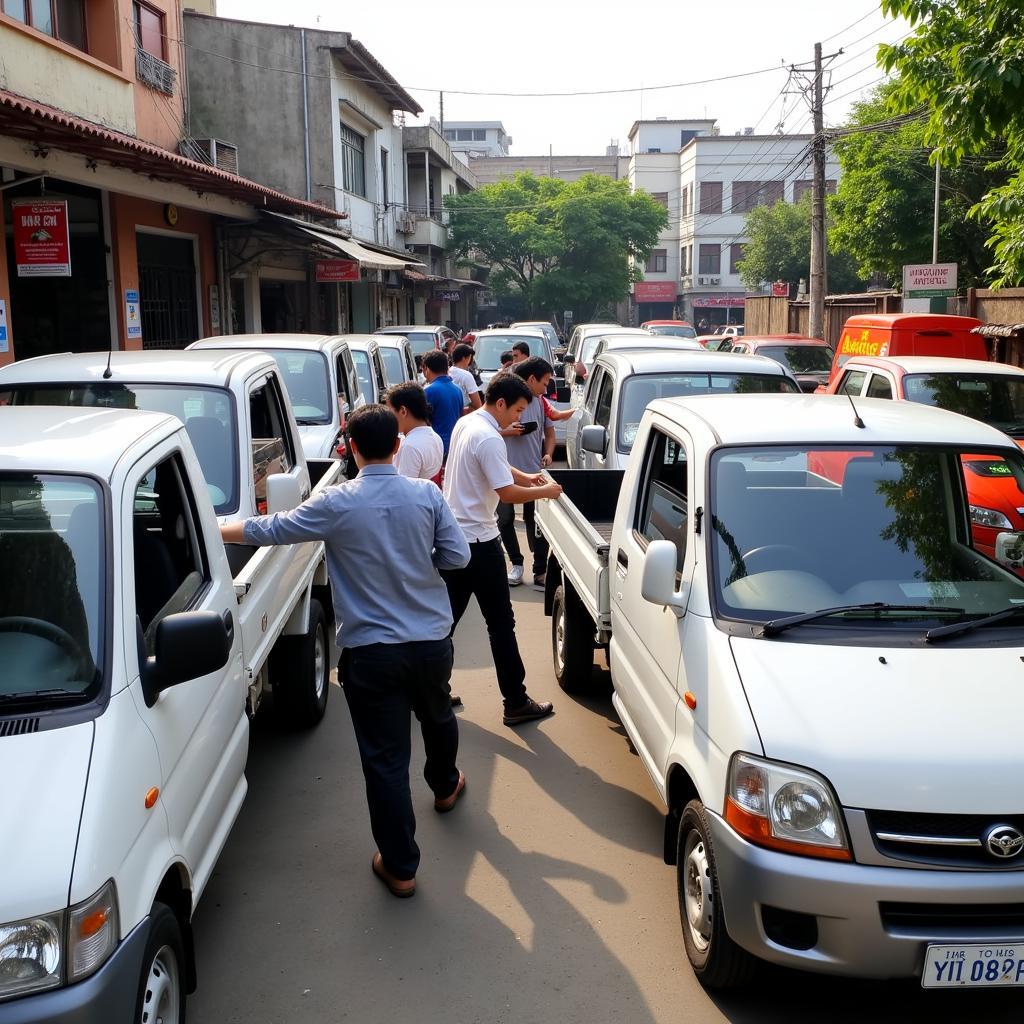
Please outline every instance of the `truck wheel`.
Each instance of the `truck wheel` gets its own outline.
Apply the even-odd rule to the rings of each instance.
[[[329,694],[329,643],[323,610],[319,602],[311,598],[309,613],[309,629],[303,636],[280,638],[275,648],[272,673],[275,707],[283,722],[290,726],[304,728],[315,726],[323,718]]]
[[[586,691],[592,684],[594,658],[593,625],[575,593],[568,584],[563,583],[554,592],[552,607],[552,647],[555,676],[561,688],[568,693]]]
[[[135,1015],[135,1024],[185,1024],[186,1001],[184,978],[185,966],[184,949],[180,925],[170,908],[159,902],[154,904],[150,917],[149,934],[144,955]]]
[[[710,829],[702,803],[693,799],[686,806],[681,817],[678,831],[676,868],[679,909],[686,953],[697,979],[707,988],[723,990],[742,986],[752,978],[758,961],[732,940],[726,929]]]

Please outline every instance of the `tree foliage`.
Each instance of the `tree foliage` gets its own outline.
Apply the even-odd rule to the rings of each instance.
[[[1021,0],[881,0],[883,13],[905,17],[915,28],[913,35],[900,44],[880,48],[880,65],[898,76],[892,93],[891,110],[910,111],[923,106],[928,113],[923,143],[936,148],[942,166],[960,166],[967,158],[993,156],[1007,176],[1005,182],[989,190],[973,208],[973,215],[992,225],[988,241],[994,255],[995,284],[1018,284],[1024,281],[1024,37]]]
[[[492,265],[491,283],[498,295],[520,294],[533,315],[573,308],[579,321],[597,307],[625,299],[631,282],[641,276],[634,265],[646,261],[668,221],[667,211],[646,192],[631,193],[628,182],[589,174],[572,183],[522,172],[512,180],[493,183],[465,195],[444,197],[450,216],[451,243],[458,257],[476,257]]]
[[[836,196],[829,198],[830,245],[852,256],[862,277],[867,278],[875,272],[884,274],[892,286],[901,282],[903,264],[931,262],[934,191],[934,168],[931,162],[932,148],[925,141],[927,129],[923,121],[912,121],[893,130],[857,133],[835,140],[834,149],[842,170]],[[990,190],[1006,181],[1005,172],[988,169],[987,163],[967,158],[957,166],[942,169],[939,244],[939,261],[957,262],[961,269],[960,280],[963,285],[983,284],[991,258],[985,243],[991,227],[970,213]],[[894,85],[888,82],[865,101],[855,105],[848,127],[873,126],[888,120]]]
[[[749,239],[744,248],[744,257],[737,265],[744,283],[749,290],[757,290],[765,283],[781,280],[796,284],[801,278],[809,283],[810,275],[811,213],[811,196],[809,192],[795,204],[781,200],[770,206],[757,206],[748,213],[745,230]],[[853,261],[841,253],[832,252],[828,260],[828,290],[834,294],[853,290],[858,283]]]

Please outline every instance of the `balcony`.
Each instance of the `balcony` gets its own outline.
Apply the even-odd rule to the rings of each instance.
[[[426,126],[407,127],[403,131],[403,149],[408,157],[412,154],[426,153],[437,164],[452,171],[466,190],[475,190],[479,184],[476,176],[462,160],[455,156],[448,143],[435,129]],[[411,168],[416,160],[415,155],[409,162]]]
[[[410,218],[415,221],[415,227],[412,233],[407,236],[407,244],[416,245],[431,246],[442,249],[447,249],[449,240],[448,229],[448,212],[438,210],[429,212],[422,208],[409,208]]]

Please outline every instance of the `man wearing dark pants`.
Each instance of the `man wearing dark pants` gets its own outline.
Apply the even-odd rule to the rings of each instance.
[[[391,462],[398,448],[398,422],[392,410],[378,404],[358,409],[348,421],[351,450],[359,468],[359,476],[344,485],[328,488],[293,510],[220,528],[225,541],[267,545],[323,540],[338,623],[339,672],[349,707],[365,778],[372,833],[379,848],[372,861],[373,872],[397,898],[413,896],[419,857],[410,787],[410,710],[420,722],[426,755],[425,778],[434,795],[435,811],[451,811],[465,786],[465,776],[457,769],[458,725],[451,708],[449,684],[453,660],[451,634],[453,621],[446,589],[438,570],[460,570],[471,557],[466,539],[437,488],[430,481],[400,476]]]
[[[526,382],[534,398],[527,407],[518,422],[503,430],[510,465],[529,475],[534,475],[551,465],[555,444],[555,432],[543,399],[553,374],[553,367],[541,357],[532,357],[516,364],[512,371]],[[515,504],[503,502],[498,505],[497,520],[502,541],[512,566],[508,576],[509,586],[518,586],[523,582],[524,562],[515,527]],[[522,508],[529,550],[532,554],[532,577],[535,588],[544,590],[549,546],[544,538],[536,535],[534,502],[525,502]]]
[[[486,623],[497,678],[504,704],[504,724],[513,725],[547,716],[553,709],[551,702],[537,702],[528,696],[525,684],[525,669],[519,652],[503,554],[495,512],[498,501],[523,502],[556,497],[561,493],[560,485],[545,482],[540,475],[531,476],[510,466],[500,430],[517,421],[534,396],[521,377],[508,373],[495,376],[488,385],[483,407],[461,419],[453,431],[444,483],[444,495],[471,547],[469,564],[462,568],[442,571],[456,627],[474,595]]]

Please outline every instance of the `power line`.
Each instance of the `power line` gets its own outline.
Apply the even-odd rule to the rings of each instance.
[[[828,42],[854,28],[871,17],[879,13],[879,9],[876,4],[864,15],[844,28],[824,38],[822,42]]]

